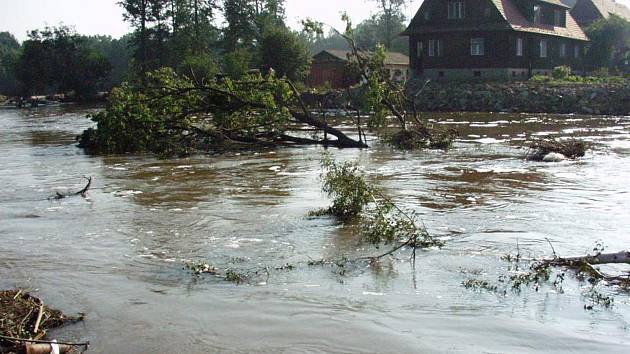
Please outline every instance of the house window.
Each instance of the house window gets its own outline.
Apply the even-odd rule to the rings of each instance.
[[[547,40],[543,39],[539,41],[539,54],[540,58],[547,58],[548,54],[548,44]]]
[[[486,7],[484,10],[484,16],[487,18],[491,17],[492,13],[492,9],[490,7]]]
[[[428,11],[425,11],[423,16],[425,21],[429,21],[431,16],[430,15],[430,11],[426,10]]]
[[[564,11],[562,10],[554,10],[554,25],[560,27],[565,27],[564,20]]]
[[[450,1],[448,4],[448,19],[463,19],[465,15],[465,8],[464,1]]]
[[[429,40],[429,56],[433,57],[436,56],[441,57],[442,55],[442,41],[440,40]]]
[[[575,58],[579,58],[580,54],[580,50],[579,45],[575,45],[574,50],[574,56]]]
[[[560,43],[559,51],[560,57],[565,58],[567,54],[567,48],[566,43]]]
[[[417,42],[417,57],[421,58],[423,56],[424,52],[424,46],[422,41],[418,41],[420,42]]]
[[[471,55],[474,56],[483,56],[485,51],[485,40],[482,38],[473,38],[475,39],[471,39]]]
[[[536,4],[533,8],[534,18],[534,23],[541,23],[542,15],[542,11],[541,6],[537,5]]]
[[[523,56],[523,38],[517,38],[516,45],[516,55],[519,56]]]

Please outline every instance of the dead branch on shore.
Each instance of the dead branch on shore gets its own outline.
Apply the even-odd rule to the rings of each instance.
[[[0,291],[0,353],[16,353],[25,351],[29,353],[51,353],[51,345],[58,345],[61,353],[70,351],[75,346],[87,347],[88,343],[79,343],[55,342],[44,340],[48,330],[60,327],[67,323],[77,322],[83,320],[82,316],[75,318],[65,316],[62,312],[47,307],[42,300],[20,290],[12,290],[8,291]]]
[[[84,198],[85,198],[87,193],[91,186],[92,182],[92,178],[91,176],[87,177],[82,177],[87,180],[87,183],[85,187],[81,190],[75,193],[63,194],[59,192],[56,192],[55,196],[50,197],[49,199],[54,199],[58,200],[63,199],[74,196],[80,196]]]

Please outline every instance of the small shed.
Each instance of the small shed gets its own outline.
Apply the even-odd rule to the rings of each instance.
[[[329,86],[333,88],[345,88],[360,82],[359,78],[352,76],[347,69],[348,60],[351,55],[351,51],[339,50],[324,50],[314,56],[312,62],[311,71],[305,83],[310,87],[318,87]],[[387,52],[385,60],[385,67],[389,72],[391,78],[396,81],[403,82],[409,78],[409,57],[401,53]]]

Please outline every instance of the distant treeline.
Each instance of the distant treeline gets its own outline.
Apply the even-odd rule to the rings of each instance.
[[[73,92],[78,99],[92,97],[98,91],[107,91],[125,81],[141,85],[146,81],[146,73],[164,67],[171,67],[178,73],[199,82],[214,77],[219,73],[232,77],[239,77],[251,69],[272,70],[299,83],[308,73],[311,55],[325,49],[347,49],[347,41],[333,31],[326,35],[317,35],[288,28],[285,22],[285,0],[123,0],[118,3],[125,11],[125,20],[134,28],[132,32],[118,39],[107,36],[84,36],[67,26],[52,27],[30,31],[27,40],[20,44],[13,35],[7,32],[0,33],[0,95],[23,96]],[[608,20],[598,21],[586,30],[592,40],[585,64],[588,69],[605,68],[615,71],[627,70],[630,65],[630,22],[612,15]],[[377,5],[378,11],[370,18],[353,27],[358,48],[370,50],[382,43],[387,50],[408,53],[408,39],[399,35],[408,23],[402,11],[406,0],[368,0]],[[224,20],[224,25],[216,25],[220,18]]]
[[[73,92],[78,99],[92,97],[98,91],[107,91],[125,81],[142,84],[148,72],[164,67],[171,67],[181,74],[200,82],[221,73],[233,77],[239,77],[251,69],[274,70],[276,74],[300,82],[308,74],[312,54],[324,49],[347,49],[347,42],[332,31],[327,35],[313,35],[289,29],[285,22],[285,0],[123,0],[118,3],[125,11],[125,18],[134,31],[118,39],[107,36],[83,36],[68,26],[49,27],[29,32],[27,40],[20,44],[12,34],[7,32],[0,33],[0,94],[11,96],[26,96]],[[374,49],[379,42],[394,51],[407,52],[407,39],[398,35],[404,28],[406,20],[402,12],[403,0],[382,1],[373,0],[381,10],[373,16],[356,26],[357,42],[364,49]],[[225,20],[223,27],[216,25],[219,17]]]

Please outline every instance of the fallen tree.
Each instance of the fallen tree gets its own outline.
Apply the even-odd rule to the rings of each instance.
[[[533,161],[557,162],[567,159],[576,159],[585,156],[587,148],[586,142],[575,139],[560,140],[553,138],[547,138],[534,141],[530,143],[526,159]]]

